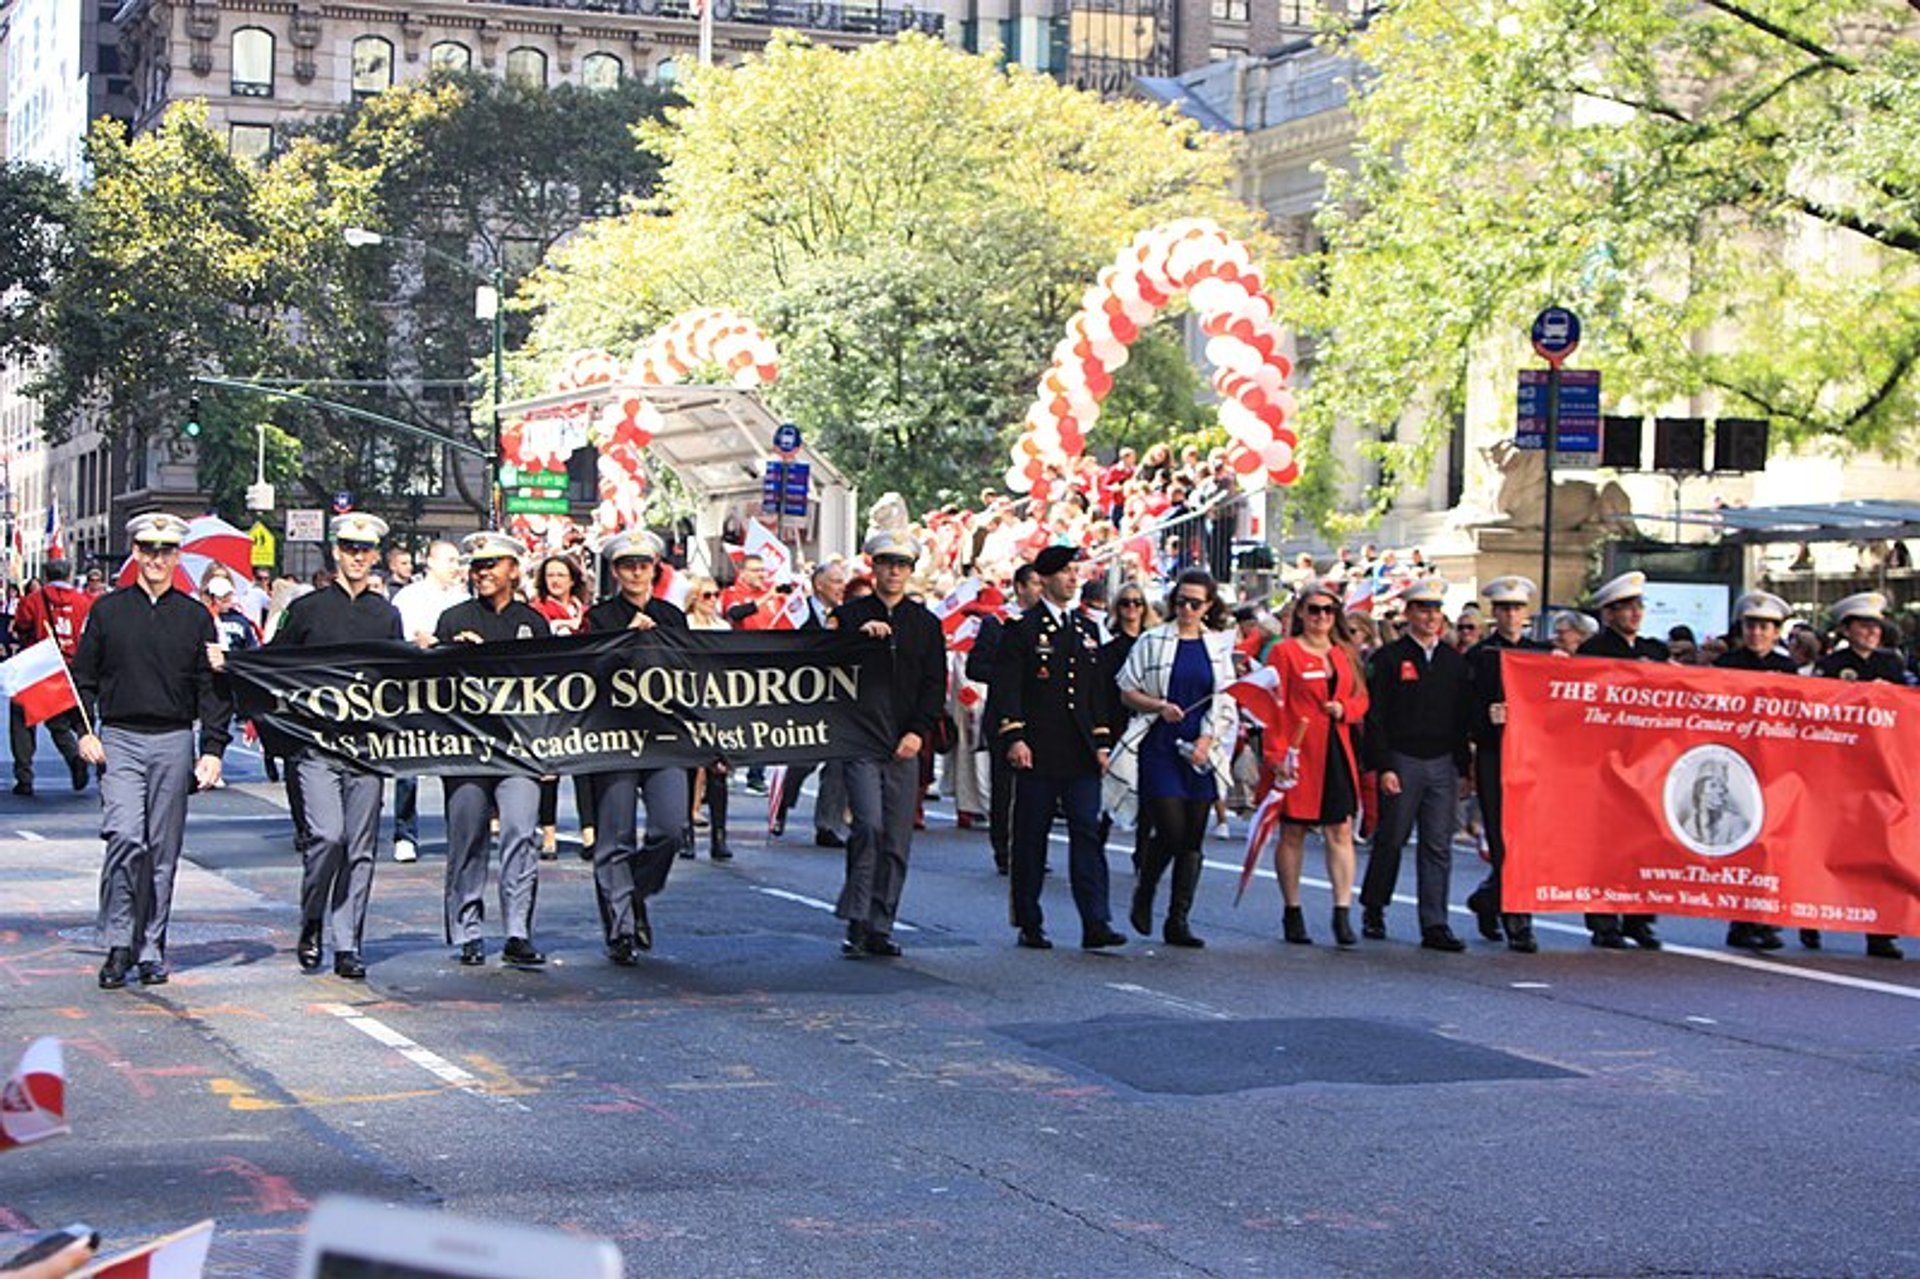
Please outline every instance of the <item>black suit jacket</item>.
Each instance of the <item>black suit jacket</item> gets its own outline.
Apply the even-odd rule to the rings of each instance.
[[[994,749],[1004,752],[1015,742],[1026,742],[1034,756],[1033,770],[1044,777],[1072,777],[1100,771],[1096,752],[1109,746],[1112,691],[1102,677],[1099,633],[1090,620],[1073,611],[1056,621],[1050,609],[1041,603],[1003,631],[996,657],[991,699],[1000,718]]]

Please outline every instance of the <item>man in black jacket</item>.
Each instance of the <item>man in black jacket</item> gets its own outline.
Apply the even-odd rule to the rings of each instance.
[[[906,587],[922,548],[905,532],[885,531],[869,536],[863,548],[875,567],[873,593],[846,602],[835,614],[838,630],[887,641],[891,657],[890,712],[897,736],[895,748],[883,757],[845,760],[846,785],[852,818],[844,883],[835,914],[847,923],[842,953],[849,957],[897,957],[902,951],[891,937],[905,878],[920,785],[919,752],[943,710],[946,684],[945,638],[940,624],[924,606],[906,596]]]
[[[1599,610],[1602,629],[1578,649],[1579,656],[1660,662],[1670,661],[1670,652],[1663,642],[1638,635],[1645,613],[1644,597],[1645,574],[1636,571],[1622,574],[1602,585],[1592,599],[1593,606]],[[1584,917],[1594,946],[1621,950],[1629,939],[1642,949],[1657,950],[1662,947],[1653,929],[1657,917],[1650,914],[1629,914],[1622,916],[1610,913],[1590,912]]]
[[[1384,807],[1371,848],[1361,896],[1365,936],[1385,938],[1384,914],[1398,880],[1402,846],[1418,821],[1419,836],[1416,865],[1419,924],[1424,948],[1457,953],[1465,947],[1447,924],[1452,839],[1470,757],[1471,683],[1464,656],[1444,642],[1444,582],[1431,576],[1416,583],[1403,597],[1408,633],[1375,653],[1365,734],[1366,751],[1378,776]]]
[[[1510,950],[1534,954],[1538,948],[1530,912],[1502,912],[1502,873],[1507,853],[1502,825],[1504,801],[1501,756],[1506,715],[1501,654],[1508,651],[1546,651],[1550,646],[1527,635],[1530,611],[1537,588],[1526,577],[1508,576],[1491,581],[1485,589],[1495,622],[1487,638],[1466,652],[1474,694],[1473,736],[1476,785],[1491,855],[1491,868],[1480,886],[1467,899],[1467,906],[1474,911],[1483,938],[1498,941],[1504,932]]]
[[[1005,755],[1014,775],[1013,835],[1011,848],[1012,912],[1021,947],[1049,950],[1040,902],[1047,842],[1056,810],[1063,809],[1068,822],[1072,893],[1082,922],[1082,948],[1097,949],[1124,944],[1124,937],[1111,927],[1107,867],[1099,832],[1100,778],[1106,766],[1112,718],[1111,693],[1100,676],[1099,633],[1091,621],[1071,607],[1078,584],[1073,547],[1053,546],[1042,550],[1033,563],[1042,599],[1004,632],[996,660],[991,699],[999,719],[991,748]]]
[[[993,694],[998,653],[1007,627],[1038,605],[1042,590],[1034,564],[1021,564],[1013,574],[1014,612],[1006,622],[991,616],[984,617],[967,660],[965,672],[967,679],[987,685],[988,692],[982,715],[980,739],[989,757],[989,836],[995,867],[1000,874],[1007,875],[1011,866],[1012,810],[1015,786],[1012,770],[1004,750],[997,745],[999,712]]]

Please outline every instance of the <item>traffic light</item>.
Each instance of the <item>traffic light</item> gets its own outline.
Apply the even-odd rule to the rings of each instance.
[[[1765,469],[1769,448],[1769,423],[1764,419],[1721,418],[1716,422],[1713,452],[1714,470],[1718,472],[1757,472]]]
[[[1638,416],[1618,416],[1610,415],[1603,418],[1603,427],[1601,465],[1608,468],[1638,472],[1642,467],[1643,448],[1643,419]]]
[[[1699,418],[1658,418],[1655,424],[1654,471],[1701,473],[1704,469],[1705,421]]]
[[[183,434],[188,438],[198,438],[201,432],[200,413],[200,398],[197,394],[190,396],[187,417],[183,427]]]

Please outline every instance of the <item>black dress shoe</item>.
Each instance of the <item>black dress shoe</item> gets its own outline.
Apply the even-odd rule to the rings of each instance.
[[[641,951],[650,951],[654,943],[654,937],[644,898],[637,895],[633,898],[633,907],[635,924],[634,943]]]
[[[1387,936],[1383,910],[1370,907],[1363,907],[1362,936],[1370,940],[1385,940]]]
[[[12,787],[12,792],[15,796],[26,797],[32,797],[34,794],[34,788],[30,782],[18,782]]]
[[[1799,930],[1799,940],[1802,947],[1809,950],[1820,950],[1822,946],[1822,935],[1820,930],[1803,928]]]
[[[1193,949],[1204,949],[1206,945],[1205,940],[1193,933],[1188,925],[1184,922],[1177,924],[1169,922],[1163,932],[1163,940],[1168,946]]]
[[[1053,944],[1040,927],[1020,928],[1017,943],[1019,947],[1038,950],[1049,950],[1053,948]]]
[[[864,923],[857,921],[849,921],[846,925],[844,937],[840,945],[841,955],[846,958],[863,958],[866,954],[864,943],[866,932]]]
[[[624,936],[616,938],[608,944],[607,951],[608,958],[616,965],[629,967],[637,966],[639,958],[637,945],[634,938]]]
[[[715,841],[710,848],[710,859],[715,862],[724,862],[731,861],[734,856],[729,846],[723,841]]]
[[[539,966],[545,964],[547,957],[533,946],[528,938],[510,937],[503,948],[502,956],[503,962],[518,966]]]
[[[1469,895],[1465,904],[1475,914],[1478,930],[1483,938],[1490,941],[1502,940],[1503,934],[1498,901],[1492,900],[1492,896],[1483,885]]]
[[[1626,924],[1622,931],[1623,935],[1641,949],[1655,951],[1662,949],[1662,944],[1655,933],[1652,924],[1636,922]]]
[[[1150,897],[1143,896],[1137,889],[1131,903],[1129,922],[1136,933],[1144,937],[1151,937],[1153,930],[1152,902]]]
[[[1755,926],[1757,940],[1755,944],[1757,949],[1764,951],[1781,949],[1785,944],[1778,927],[1764,924]]]
[[[110,948],[98,975],[98,984],[101,989],[119,989],[125,986],[127,973],[133,965],[133,953],[129,948],[116,947]]]
[[[1596,947],[1615,950],[1625,949],[1628,944],[1624,935],[1618,928],[1603,928],[1594,931],[1591,935],[1591,944]]]
[[[889,935],[878,933],[867,933],[864,939],[863,946],[866,955],[883,958],[896,958],[902,956],[903,950]]]
[[[485,963],[485,949],[483,941],[476,939],[462,943],[458,957],[459,963],[464,966],[478,966]]]
[[[1513,927],[1507,930],[1507,946],[1510,951],[1526,954],[1538,953],[1538,944],[1537,939],[1531,927]]]
[[[845,839],[833,830],[821,828],[816,830],[814,841],[817,847],[836,849],[843,849],[846,845]]]
[[[317,971],[321,964],[323,927],[320,921],[308,921],[303,924],[296,950],[296,954],[299,965],[303,971],[310,972]]]
[[[366,979],[368,969],[355,951],[336,951],[333,968],[335,976],[347,980],[362,981]]]
[[[1084,932],[1081,946],[1083,950],[1097,950],[1117,947],[1125,945],[1127,941],[1126,937],[1105,924],[1100,924]]]
[[[1760,948],[1760,942],[1758,934],[1758,926],[1746,923],[1736,922],[1729,924],[1724,944],[1731,948],[1756,950]]]
[[[770,821],[768,831],[769,837],[780,837],[784,835],[785,829],[785,817],[776,817]]]
[[[1893,936],[1879,935],[1869,935],[1866,944],[1866,954],[1871,957],[1892,960],[1900,960],[1904,958],[1904,952]]]
[[[1447,926],[1436,926],[1422,929],[1421,948],[1452,953],[1462,952],[1466,949],[1465,944]]]
[[[138,980],[142,986],[166,985],[170,978],[169,971],[163,961],[141,961],[138,965]]]

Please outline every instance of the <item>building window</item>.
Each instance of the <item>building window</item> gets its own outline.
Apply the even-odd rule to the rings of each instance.
[[[1214,45],[1209,47],[1209,60],[1213,62],[1231,61],[1246,57],[1248,52],[1244,49],[1230,46]]]
[[[471,68],[471,50],[465,45],[456,41],[441,41],[432,46],[430,52],[430,69],[434,72],[448,73],[465,72]]]
[[[507,82],[525,88],[538,88],[547,85],[547,54],[536,48],[523,46],[512,50],[507,54],[505,75]]]
[[[1210,7],[1211,16],[1214,20],[1243,23],[1247,22],[1249,17],[1249,0],[1211,0]]]
[[[273,147],[273,129],[270,125],[232,123],[229,127],[229,152],[236,158],[263,164],[270,158]]]
[[[274,89],[274,37],[266,30],[254,26],[235,30],[231,43],[231,91],[234,96],[255,97],[272,97]]]
[[[621,81],[624,69],[619,57],[607,53],[595,53],[587,56],[582,62],[582,84],[590,90],[599,91],[617,89]]]
[[[1317,23],[1321,0],[1278,0],[1278,21],[1281,26],[1287,28],[1313,28]]]
[[[663,86],[670,86],[676,81],[677,70],[674,60],[669,58],[661,61],[655,66],[653,74],[654,83]]]
[[[354,40],[352,46],[352,91],[357,97],[380,93],[393,84],[393,45],[385,39],[375,36],[362,36]]]

